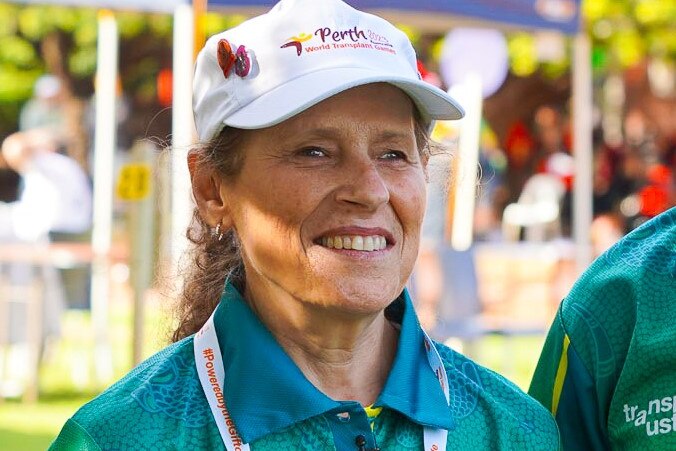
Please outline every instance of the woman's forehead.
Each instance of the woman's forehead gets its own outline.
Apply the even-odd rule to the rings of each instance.
[[[393,85],[380,82],[382,83],[373,83],[357,86],[351,88],[337,93],[327,98],[298,115],[299,116],[310,111],[339,107],[346,103],[352,105],[356,102],[360,103],[362,107],[365,105],[371,105],[374,109],[386,104],[388,108],[396,104],[410,112],[413,112],[413,102],[409,96],[401,89]]]
[[[279,133],[297,133],[311,130],[319,134],[330,135],[339,133],[343,128],[350,127],[371,128],[376,127],[384,133],[391,135],[405,135],[411,133],[415,117],[415,109],[411,100],[404,92],[393,86],[381,83],[357,87],[337,94],[325,100],[295,116],[269,129]]]

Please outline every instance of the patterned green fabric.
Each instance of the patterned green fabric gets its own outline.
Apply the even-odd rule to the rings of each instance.
[[[94,439],[75,421],[73,419],[69,419],[65,425],[59,437],[59,442],[58,449],[64,451],[97,451],[101,449]]]
[[[595,261],[575,285],[561,306],[548,336],[529,391],[537,399],[555,414],[565,449],[676,449],[676,208],[672,208],[631,233]]]
[[[192,339],[188,338],[158,354],[84,407],[67,423],[50,449],[55,451],[70,450],[117,450],[224,449],[222,442],[203,395],[192,362]],[[506,380],[442,345],[438,345],[448,375],[452,402],[448,413],[456,419],[448,437],[448,450],[558,450],[558,434],[554,423],[548,413]],[[251,444],[252,451],[294,450],[335,451],[331,430],[324,416],[317,416],[276,433],[271,434]],[[384,409],[375,420],[374,431],[376,441],[382,450],[422,450],[422,427],[392,410]]]
[[[439,411],[437,401],[441,389],[427,361],[418,359],[418,352],[426,359],[419,326],[406,292],[398,304],[402,311],[399,347],[392,370],[377,404],[384,409],[374,420],[372,431],[363,407],[355,402],[334,403],[339,407],[305,418],[300,418],[289,426],[261,433],[260,426],[249,426],[257,438],[250,442],[252,451],[293,450],[356,450],[355,431],[365,435],[369,444],[376,444],[383,450],[421,450],[423,446],[423,424],[410,417],[431,418],[428,414],[441,415],[434,423],[449,425],[448,449],[475,450],[558,450],[558,431],[551,415],[539,404],[503,378],[442,345],[437,344],[449,381],[451,403],[449,407],[443,400]],[[68,421],[52,446],[52,450],[91,449],[114,450],[225,449],[201,388],[195,367],[192,337],[188,337],[158,353],[82,408]],[[244,405],[236,418],[231,408],[234,421],[266,424],[265,417],[294,415],[314,399],[324,396],[299,373],[278,370],[282,364],[283,352],[277,344],[255,339],[250,334],[266,334],[234,291],[227,290],[215,316],[219,342],[225,355],[226,381],[236,379],[226,375],[245,370],[237,366],[235,345],[248,350],[241,366],[253,367],[255,360],[265,360],[269,371],[248,373],[232,391],[246,393],[252,401],[257,393],[267,393],[270,399],[267,405],[256,398],[255,409]],[[305,393],[272,399],[276,384],[290,386],[289,377],[303,378],[294,386]],[[337,420],[337,412],[351,412],[351,420]],[[256,343],[259,349],[255,355],[241,342]],[[264,392],[261,386],[273,384],[272,391]],[[234,340],[248,332],[247,340]],[[420,378],[432,374],[428,383]],[[416,402],[417,408],[405,407]],[[226,325],[233,329],[223,330]]]

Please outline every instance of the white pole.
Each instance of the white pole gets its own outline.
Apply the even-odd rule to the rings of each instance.
[[[156,195],[155,181],[152,176],[155,172],[156,166],[156,149],[149,141],[137,141],[132,149],[132,160],[137,166],[148,170],[138,175],[145,174],[145,182],[138,180],[139,184],[145,186],[147,191],[138,198],[129,203],[129,229],[131,233],[131,281],[134,295],[133,322],[132,361],[134,366],[138,365],[143,359],[145,307],[148,290],[152,287],[155,267],[154,251],[155,247],[155,215],[156,207],[155,203]]]
[[[194,39],[194,24],[192,7],[187,4],[181,4],[175,10],[174,19],[173,87],[172,146],[172,184],[171,259],[172,268],[177,269],[180,258],[187,248],[188,243],[185,232],[190,220],[193,206],[191,194],[191,186],[187,163],[187,155],[189,146],[193,144],[195,135],[192,111],[192,90]]]
[[[482,110],[482,89],[480,76],[476,73],[468,73],[464,82],[451,88],[450,93],[465,109],[465,117],[459,121],[460,129],[458,151],[453,157],[459,159],[457,167],[457,174],[451,173],[456,187],[454,191],[453,218],[451,233],[451,246],[458,251],[464,251],[470,248],[473,242],[474,216],[476,193],[480,130]]]
[[[592,251],[590,239],[590,231],[593,213],[593,193],[592,186],[593,180],[592,108],[593,104],[592,93],[592,78],[590,40],[584,32],[580,32],[574,39],[573,76],[573,149],[575,165],[573,215],[573,234],[576,250],[575,254],[577,271],[581,272],[588,266],[592,259]]]
[[[108,339],[108,308],[110,277],[110,265],[109,258],[112,236],[113,184],[113,164],[116,145],[116,88],[118,57],[118,34],[116,21],[113,12],[101,10],[98,17],[98,32],[95,104],[94,163],[93,190],[92,267],[91,299],[92,319],[95,337],[95,356],[94,363],[98,382],[109,381],[112,377],[112,355]]]

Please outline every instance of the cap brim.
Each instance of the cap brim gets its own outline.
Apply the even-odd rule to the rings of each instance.
[[[289,81],[262,95],[227,118],[223,123],[228,126],[245,129],[257,129],[275,125],[300,113],[325,99],[351,88],[371,83],[384,82],[397,86],[409,95],[425,120],[453,120],[462,118],[464,114],[462,107],[444,91],[426,82],[403,77],[390,76],[375,72],[358,68],[333,68],[313,72]]]

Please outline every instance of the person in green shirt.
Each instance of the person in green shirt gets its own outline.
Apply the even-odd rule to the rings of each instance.
[[[53,444],[52,450],[188,449],[353,451],[473,449],[557,450],[559,433],[549,412],[508,381],[442,345],[432,342],[419,325],[406,285],[417,256],[426,197],[427,134],[434,119],[459,119],[464,112],[448,94],[420,79],[414,50],[406,35],[381,18],[355,10],[340,0],[282,0],[268,13],[210,38],[197,58],[193,94],[196,127],[201,143],[189,152],[188,160],[196,209],[188,236],[194,242],[193,259],[182,296],[175,343],[146,361],[71,417]]]
[[[560,430],[563,447],[567,450],[595,450],[612,449],[657,450],[676,449],[676,206],[651,220],[627,235],[597,259],[579,279],[561,305],[547,338],[530,387],[529,392],[554,414]]]

